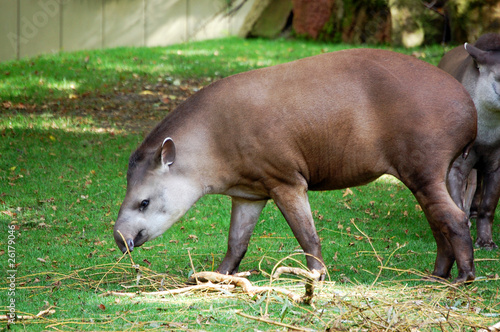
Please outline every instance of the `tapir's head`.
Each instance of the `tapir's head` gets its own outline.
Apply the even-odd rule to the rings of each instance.
[[[131,155],[127,177],[127,190],[125,198],[121,206],[118,217],[114,227],[114,238],[122,252],[126,252],[128,246],[129,250],[157,237],[163,233],[185,213],[199,197],[196,187],[189,178],[175,167],[176,154],[174,142],[171,138],[166,138],[156,151],[148,153],[140,148]]]
[[[479,107],[485,107],[496,110],[500,108],[500,34],[487,34],[480,37],[474,46],[466,43],[465,48],[473,59],[479,71],[479,75],[476,84],[474,100],[481,100],[482,105],[476,105]]]

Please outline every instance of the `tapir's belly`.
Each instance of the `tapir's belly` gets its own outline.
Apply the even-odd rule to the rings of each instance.
[[[245,160],[242,164],[246,166],[239,170],[237,184],[233,185],[226,193],[233,196],[242,196],[246,198],[256,199],[268,197],[270,188],[281,184],[285,184],[306,182],[308,190],[316,191],[327,190],[334,190],[366,184],[373,181],[382,175],[390,172],[392,168],[390,162],[382,151],[365,141],[363,146],[359,146],[360,140],[338,144],[318,144],[307,148],[281,147],[274,152],[271,145],[259,151],[260,155],[252,160]]]

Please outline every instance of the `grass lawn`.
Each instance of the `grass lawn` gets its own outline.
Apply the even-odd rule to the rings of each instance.
[[[128,157],[155,123],[186,98],[211,82],[231,74],[345,48],[350,46],[283,40],[274,41],[230,38],[154,48],[124,48],[63,53],[0,63],[0,263],[0,317],[12,309],[23,318],[10,325],[5,318],[0,319],[0,329],[20,331],[141,330],[232,330],[237,331],[303,329],[332,330],[479,330],[500,321],[499,289],[500,251],[475,250],[477,281],[461,287],[421,281],[421,277],[432,271],[435,257],[435,243],[425,217],[408,189],[392,177],[384,177],[366,186],[331,192],[310,192],[310,201],[328,269],[328,280],[318,290],[315,306],[293,304],[287,297],[274,292],[252,297],[239,290],[195,291],[179,295],[145,296],[102,296],[111,291],[132,292],[170,290],[186,286],[187,277],[195,271],[213,271],[221,261],[227,248],[230,208],[230,198],[223,196],[205,196],[177,223],[161,237],[133,251],[132,257],[122,255],[114,243],[112,231],[119,207],[125,194]],[[261,216],[240,269],[261,271],[249,277],[255,285],[269,285],[269,275],[276,266],[300,266],[305,262],[297,242],[273,202],[269,202]],[[437,64],[444,51],[441,46],[411,50],[395,49]],[[304,288],[297,278],[283,277],[271,283],[301,294]],[[499,227],[497,222],[494,226],[494,241],[500,244]]]

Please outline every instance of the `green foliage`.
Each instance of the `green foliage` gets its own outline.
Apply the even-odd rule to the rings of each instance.
[[[326,310],[321,315],[311,307],[293,305],[285,298],[271,294],[260,298],[236,297],[223,293],[136,299],[98,296],[109,290],[154,290],[183,286],[193,267],[197,271],[214,271],[226,252],[231,199],[224,196],[208,196],[199,201],[185,216],[161,237],[134,250],[132,257],[143,273],[139,275],[117,249],[112,236],[112,228],[125,192],[127,163],[130,152],[141,142],[143,136],[115,126],[103,127],[90,116],[76,112],[90,106],[84,103],[87,94],[106,94],[118,89],[124,93],[134,94],[161,78],[200,79],[217,78],[243,71],[289,61],[305,56],[341,49],[348,46],[307,42],[248,40],[230,38],[158,48],[118,49],[58,54],[0,64],[0,75],[5,75],[0,87],[1,103],[15,105],[4,108],[0,116],[0,137],[3,147],[0,153],[0,259],[2,263],[0,290],[0,314],[7,314],[9,301],[7,277],[9,224],[15,226],[16,311],[20,315],[34,315],[45,309],[56,310],[52,315],[11,325],[12,330],[162,330],[166,329],[245,330],[249,327],[249,320],[235,314],[238,309],[256,317],[267,311],[273,321],[319,329],[337,325],[355,328],[358,315],[348,319],[343,316],[350,306],[346,294],[376,282],[379,289],[412,289],[426,295],[421,300],[435,302],[439,307],[458,306],[467,312],[477,308],[487,322],[498,318],[499,305],[496,299],[498,288],[499,252],[476,251],[478,282],[463,288],[464,295],[459,292],[433,295],[434,289],[419,278],[431,271],[435,257],[435,244],[427,222],[409,190],[393,178],[385,177],[367,186],[332,192],[310,192],[310,200],[317,229],[322,240],[323,252],[331,283],[317,307]],[[284,264],[296,266],[304,263],[298,244],[274,203],[269,202],[260,218],[240,270],[261,269],[269,273],[280,259],[284,259]],[[437,64],[442,51],[439,47],[407,51]],[[71,96],[74,111],[61,110],[50,106]],[[260,330],[277,328],[262,322],[250,321],[252,327]],[[253,283],[264,284],[269,282],[265,275],[250,276]],[[366,303],[383,302],[384,296],[379,294]],[[37,104],[29,110],[19,107],[19,103]],[[498,227],[495,223],[494,240],[500,243]],[[8,328],[4,319],[0,328]]]

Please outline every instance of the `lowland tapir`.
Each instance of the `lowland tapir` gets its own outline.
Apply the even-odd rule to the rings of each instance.
[[[466,212],[470,211],[470,218],[476,218],[477,237],[475,245],[489,250],[498,248],[492,237],[492,228],[495,212],[500,196],[500,34],[491,33],[481,36],[474,45],[468,44],[454,48],[443,56],[438,66],[452,75],[462,83],[470,94],[475,104],[478,115],[478,129],[477,138],[468,158],[459,160],[457,175],[462,177],[467,176],[470,168],[473,167],[478,171],[473,173],[477,178],[477,186],[472,203],[462,201],[458,204]],[[451,190],[458,191],[463,180],[449,177]]]
[[[308,190],[332,190],[365,184],[385,174],[392,174],[403,182],[413,193],[426,215],[437,244],[437,256],[433,276],[448,278],[455,260],[458,268],[457,282],[474,280],[473,248],[466,214],[452,201],[446,185],[447,176],[456,157],[462,158],[475,139],[477,118],[475,107],[468,93],[458,81],[439,69],[413,57],[383,50],[357,49],[323,54],[263,69],[259,69],[228,77],[208,86],[186,100],[157,125],[130,157],[127,176],[127,191],[114,227],[114,237],[120,249],[126,251],[124,239],[130,250],[159,236],[181,217],[204,194],[225,194],[233,198],[227,252],[217,271],[224,274],[233,274],[237,272],[260,214],[267,201],[272,198],[284,216],[305,253],[309,269],[325,273],[320,241],[316,231],[308,199]]]

